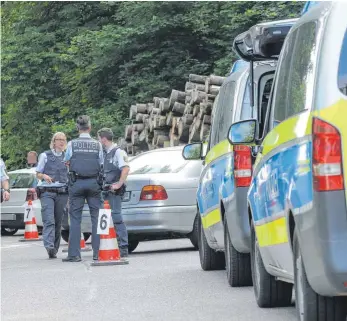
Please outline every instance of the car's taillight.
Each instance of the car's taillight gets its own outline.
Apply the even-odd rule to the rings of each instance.
[[[234,146],[234,165],[235,183],[237,187],[245,187],[249,186],[251,182],[252,170],[252,164],[251,151],[250,147],[246,146]]]
[[[35,188],[29,188],[27,191],[26,201],[33,200],[31,201],[38,199],[37,195],[36,190]]]
[[[141,200],[166,200],[168,197],[166,191],[164,187],[159,185],[148,185],[143,187],[141,192],[140,199]]]
[[[312,132],[313,140],[313,165],[314,187],[315,191],[330,191],[343,189],[344,185],[343,181],[342,160],[341,137],[337,129],[330,124],[317,118],[313,118],[313,128]]]

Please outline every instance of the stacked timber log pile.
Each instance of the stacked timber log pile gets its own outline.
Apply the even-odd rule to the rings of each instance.
[[[131,120],[131,124],[126,126],[124,138],[120,139],[117,143],[131,155],[136,155],[144,151],[165,147],[182,145],[193,142],[203,141],[208,137],[211,124],[211,115],[214,101],[225,78],[214,75],[207,76],[190,74],[184,91],[173,89],[170,96],[166,98],[162,97],[154,97],[152,103],[138,103],[130,107],[129,119]]]

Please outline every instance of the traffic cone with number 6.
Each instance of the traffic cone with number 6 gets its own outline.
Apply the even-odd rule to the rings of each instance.
[[[91,263],[92,266],[117,265],[122,265],[130,263],[128,260],[120,258],[120,251],[118,245],[116,233],[113,222],[111,214],[110,206],[107,200],[104,203],[104,209],[99,210],[98,230],[98,234],[100,234],[100,244],[98,256],[98,260]]]
[[[37,227],[36,222],[33,205],[31,200],[29,200],[27,206],[25,207],[24,214],[25,229],[24,238],[19,239],[20,242],[29,241],[40,241],[41,239],[39,236]]]

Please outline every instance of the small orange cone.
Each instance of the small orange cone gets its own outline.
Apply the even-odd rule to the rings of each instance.
[[[26,206],[24,215],[30,218],[28,219],[30,220],[25,220],[25,229],[24,238],[19,239],[20,242],[29,241],[40,241],[41,239],[39,236],[37,227],[36,222],[33,205],[32,204],[32,200],[29,200],[28,203],[27,208]]]
[[[116,233],[113,222],[111,217],[109,232],[107,235],[100,235],[100,244],[98,256],[98,260],[91,263],[91,266],[118,265],[122,265],[127,264],[130,262],[129,261],[120,257],[120,251],[118,245]],[[104,209],[110,210],[110,206],[107,200],[104,203]]]
[[[86,252],[91,251],[91,248],[86,246],[86,243],[85,242],[83,233],[81,233],[80,247],[81,252]],[[68,252],[68,248],[64,249],[63,248],[62,252]],[[68,243],[69,245],[69,242]]]

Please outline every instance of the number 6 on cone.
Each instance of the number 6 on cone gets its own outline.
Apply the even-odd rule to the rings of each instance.
[[[109,209],[100,209],[99,212],[98,220],[97,233],[99,235],[108,235],[109,233],[110,224],[111,220],[111,210]]]

